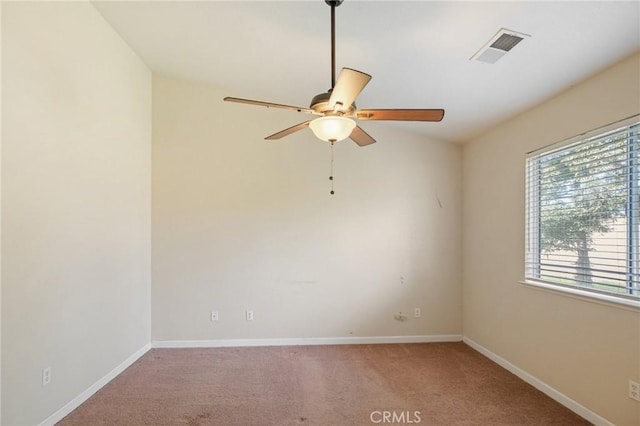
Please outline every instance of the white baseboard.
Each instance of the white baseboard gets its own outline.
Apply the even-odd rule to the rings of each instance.
[[[319,345],[375,344],[420,343],[447,342],[458,342],[462,341],[462,335],[420,335],[418,336],[381,336],[359,337],[334,337],[312,338],[284,338],[262,339],[232,339],[210,340],[167,340],[151,341],[152,348],[205,348],[228,347],[276,346]]]
[[[558,391],[539,379],[523,370],[477,343],[471,339],[465,336],[463,342],[523,380],[556,401],[597,426],[614,426],[612,423]]]
[[[121,373],[151,349],[151,344],[148,343],[126,359],[111,371],[88,388],[65,405],[42,422],[41,421],[40,426],[52,426],[77,408],[99,390]]]

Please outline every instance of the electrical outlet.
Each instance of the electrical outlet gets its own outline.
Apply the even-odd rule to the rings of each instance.
[[[414,317],[416,318],[420,318],[421,316],[421,309],[419,308],[414,308]]]
[[[632,380],[629,380],[629,397],[637,401],[640,401],[640,383],[636,382]]]
[[[251,310],[247,310],[246,313],[246,320],[249,321],[253,321],[254,319],[253,311]]]
[[[51,368],[49,367],[42,369],[42,386],[45,386],[49,384],[51,380]]]
[[[211,311],[211,321],[218,321],[219,318],[218,311]]]

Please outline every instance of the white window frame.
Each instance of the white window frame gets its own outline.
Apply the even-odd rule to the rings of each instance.
[[[531,193],[536,191],[537,181],[532,184],[532,176],[537,174],[535,160],[530,163],[529,159],[559,151],[608,133],[620,128],[633,126],[640,122],[640,114],[628,118],[597,129],[592,130],[563,141],[527,153],[527,163],[525,167],[525,263],[524,280],[520,283],[590,301],[594,301],[619,306],[630,307],[640,311],[640,295],[637,290],[628,295],[603,292],[578,286],[566,285],[538,279],[539,273],[535,268],[539,268],[541,253],[539,230],[540,220],[538,214],[540,206],[539,196]],[[636,241],[628,240],[629,246],[634,245],[635,249],[629,251],[628,265],[629,271],[637,273],[640,268],[640,243],[637,232],[629,232],[630,237],[635,235]],[[640,208],[640,194],[638,190],[630,190],[628,194],[628,205],[634,204]],[[631,216],[629,223],[630,230],[637,229],[640,221],[639,215]],[[638,212],[639,208],[630,210]]]

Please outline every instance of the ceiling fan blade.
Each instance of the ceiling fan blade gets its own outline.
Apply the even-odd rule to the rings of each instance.
[[[334,88],[332,89],[329,101],[329,106],[338,111],[346,111],[352,105],[356,98],[372,78],[370,75],[359,71],[347,68],[343,68],[339,75]]]
[[[293,106],[266,102],[261,101],[238,98],[232,97],[226,97],[222,100],[226,101],[253,105],[262,106],[269,108],[274,108],[285,109],[294,111],[299,112],[313,114],[318,114],[311,109],[307,108]]]
[[[444,109],[368,109],[366,110],[358,110],[355,114],[355,118],[362,120],[382,120],[405,121],[423,121],[438,122],[442,120],[444,116]]]
[[[358,145],[362,147],[368,145],[372,144],[377,141],[374,139],[360,127],[356,125],[349,137]]]
[[[303,122],[281,131],[269,136],[264,139],[266,140],[276,140],[303,129],[307,127],[308,127],[309,124],[311,120],[305,122]]]

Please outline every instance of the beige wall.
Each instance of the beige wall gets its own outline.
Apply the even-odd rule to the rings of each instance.
[[[363,149],[348,140],[335,146],[335,196],[329,195],[329,145],[315,139],[308,129],[280,141],[263,141],[265,136],[304,120],[308,117],[285,111],[221,102],[224,95],[236,95],[200,84],[154,76],[153,100],[152,335],[153,340],[197,340],[220,339],[434,335],[461,333],[461,152],[458,146],[421,138],[374,123],[362,124],[379,142]],[[396,322],[392,316],[401,311],[411,316],[408,322]],[[245,322],[244,311],[254,310],[255,321]],[[220,321],[210,322],[210,310],[219,310]],[[422,319],[413,318],[414,307],[422,308]]]
[[[640,405],[627,397],[627,379],[640,380],[640,312],[586,301],[536,289],[519,284],[524,272],[524,162],[526,152],[636,114],[640,111],[640,55],[635,55],[535,108],[501,125],[464,147],[464,182],[463,189],[464,211],[464,255],[463,303],[464,335],[545,382],[557,390],[617,425],[640,425]]]
[[[150,72],[88,2],[16,3],[3,2],[2,31],[2,122],[2,245],[5,249],[2,259],[2,425],[38,424],[82,392],[150,341],[150,193],[151,77]],[[52,382],[44,388],[41,383],[42,368],[52,367]]]

